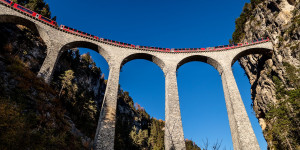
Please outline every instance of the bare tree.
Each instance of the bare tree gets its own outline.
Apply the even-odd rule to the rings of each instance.
[[[222,144],[222,140],[219,141],[217,138],[217,141],[214,143],[213,144],[211,147],[211,150],[220,150]],[[210,146],[208,138],[205,139],[207,140],[202,140],[203,145],[202,148],[204,150],[209,150]],[[226,147],[224,147],[223,150],[226,150]]]
[[[213,144],[212,149],[213,150],[219,150],[221,146],[222,142],[222,140],[219,142],[218,138],[217,141]]]
[[[202,140],[203,144],[203,150],[208,150],[209,144],[208,138],[206,138],[206,141]]]

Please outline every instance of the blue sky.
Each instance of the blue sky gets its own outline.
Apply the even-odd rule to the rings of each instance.
[[[87,0],[83,1],[77,0],[46,0],[49,4],[53,15],[57,16],[57,22],[101,37],[123,42],[140,45],[173,48],[196,47],[204,47],[228,44],[228,41],[231,37],[235,27],[235,20],[241,13],[244,3],[250,0],[232,0],[228,1],[220,0],[180,0],[109,0],[105,1],[101,0]],[[211,66],[207,64],[199,62],[190,62],[179,68],[177,76],[183,127],[185,138],[192,139],[199,145],[203,145],[202,140],[208,139],[213,144],[217,139],[222,140],[222,145],[228,149],[233,149],[221,78],[216,70]],[[131,97],[144,108],[152,116],[159,119],[164,119],[164,101],[165,97],[164,78],[163,72],[154,63],[143,60],[134,60],[124,65],[120,75],[120,80],[121,88],[129,92]],[[243,70],[237,62],[233,67],[235,77],[247,111],[259,143],[262,149],[266,149],[267,145],[262,135],[262,132],[251,106],[250,84]],[[85,49],[81,49],[81,53],[89,51],[95,61],[107,78],[109,70],[107,64],[103,58],[95,52]]]

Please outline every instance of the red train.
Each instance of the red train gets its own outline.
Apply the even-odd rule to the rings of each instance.
[[[15,8],[16,9],[17,9],[30,15],[33,17],[35,17],[42,21],[54,26],[57,26],[57,23],[54,21],[46,17],[42,16],[42,15],[28,9],[18,4],[11,2],[13,1],[7,0],[0,0],[1,1]]]
[[[258,39],[257,41],[253,41],[250,43],[242,43],[227,45],[203,48],[175,48],[177,49],[171,48],[173,49],[168,48],[152,47],[135,45],[116,41],[111,40],[98,37],[81,31],[68,27],[64,25],[60,25],[60,29],[65,31],[71,33],[84,37],[107,43],[118,46],[124,47],[137,48],[141,49],[157,51],[168,52],[183,52],[204,51],[208,51],[225,50],[239,47],[249,45],[265,42],[269,41],[269,38],[265,39]],[[58,27],[57,23],[54,21],[39,14],[9,0],[0,0],[0,2],[2,2],[12,7],[30,15],[44,22],[53,26]]]

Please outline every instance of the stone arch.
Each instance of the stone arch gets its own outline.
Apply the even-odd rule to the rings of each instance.
[[[70,49],[79,47],[83,48],[87,48],[97,52],[98,53],[105,59],[108,64],[109,60],[110,56],[109,56],[108,52],[98,45],[92,42],[86,41],[74,41],[69,43],[68,43],[63,46],[62,47],[60,50],[60,54],[61,54],[65,51]]]
[[[29,19],[26,18],[21,16],[9,15],[0,15],[0,23],[10,23],[22,25],[27,27],[28,28],[38,36],[41,37],[42,41],[44,42],[47,47],[47,51],[51,43],[49,43],[50,39],[46,30]]]
[[[136,53],[132,54],[123,59],[121,65],[121,69],[127,62],[137,59],[142,59],[147,60],[154,63],[158,66],[159,66],[162,71],[163,71],[163,69],[165,65],[165,63],[159,58],[153,55],[145,53]]]
[[[253,48],[247,49],[238,53],[236,56],[234,56],[231,62],[231,66],[239,59],[242,57],[252,54],[261,54],[265,55],[270,58],[271,58],[272,54],[271,51],[272,53],[272,49],[259,47],[257,48]]]
[[[212,58],[207,56],[199,55],[194,55],[186,57],[180,61],[177,65],[177,69],[175,70],[177,70],[183,65],[189,62],[196,61],[198,61],[206,63],[212,66],[220,73],[221,73],[223,69],[222,68],[222,67],[219,62]]]
[[[11,23],[18,24],[28,27],[30,29],[34,32],[38,34],[39,34],[39,32],[36,24],[30,20],[19,16],[9,15],[0,15],[0,23]]]

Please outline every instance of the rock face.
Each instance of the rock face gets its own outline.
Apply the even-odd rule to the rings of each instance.
[[[30,70],[36,73],[38,72],[46,56],[47,48],[44,43],[42,39],[35,34],[34,32],[30,32],[27,28],[21,25],[5,24],[1,24],[0,27],[0,34],[1,32],[0,41],[1,41],[0,46],[10,50],[9,52],[10,54],[15,56],[19,56],[22,61],[26,64],[26,66],[30,68]],[[1,51],[5,51],[2,48]]]
[[[299,130],[299,100],[297,91],[299,91],[300,46],[300,5],[299,0],[251,0],[251,3],[245,5],[242,14],[236,21],[236,29],[233,35],[233,42],[243,42],[256,40],[259,38],[264,38],[269,37],[272,41],[274,45],[274,50],[272,58],[266,58],[265,56],[255,55],[250,55],[242,58],[238,61],[244,69],[250,81],[253,104],[253,108],[261,126],[268,144],[269,149],[295,149],[300,148],[299,137],[288,134],[286,134],[292,131],[287,127],[281,124],[282,132],[275,135],[275,128],[277,128],[280,115],[273,115],[275,111],[279,109],[284,102],[284,107],[289,107],[286,111],[287,116],[287,120],[293,122],[293,126]],[[291,93],[296,91],[296,104],[292,104],[288,100],[292,98]],[[296,134],[299,134],[296,129]],[[283,130],[289,130],[286,132]]]

